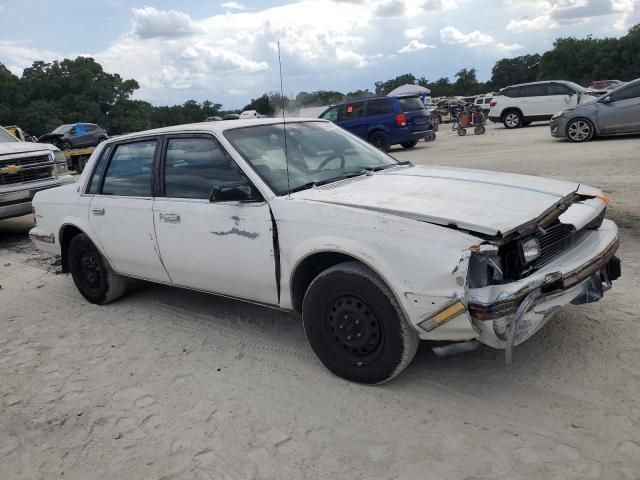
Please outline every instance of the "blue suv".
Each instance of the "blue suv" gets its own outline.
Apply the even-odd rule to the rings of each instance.
[[[320,118],[329,120],[356,135],[366,140],[383,151],[389,151],[392,145],[400,144],[405,148],[411,148],[415,146],[419,139],[431,140],[435,139],[434,127],[432,119],[421,100],[416,96],[399,96],[397,97],[380,97],[346,102],[329,108],[321,114]]]

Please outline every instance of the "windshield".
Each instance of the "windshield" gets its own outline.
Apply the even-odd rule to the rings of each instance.
[[[56,134],[65,134],[71,131],[72,125],[63,125],[58,127],[51,133]]]
[[[566,81],[565,84],[578,93],[585,94],[589,94],[590,92],[588,91],[583,87],[575,83]]]
[[[285,157],[283,124],[263,125],[225,131],[225,137],[277,195],[286,194],[289,190],[294,191],[312,187],[316,183],[327,183],[333,180],[360,173],[367,169],[377,170],[398,164],[394,159],[372,146],[329,122],[298,122],[286,124],[287,153],[289,176],[289,186],[287,180],[287,163]]]
[[[14,142],[19,140],[16,138],[4,129],[0,127],[0,142]]]

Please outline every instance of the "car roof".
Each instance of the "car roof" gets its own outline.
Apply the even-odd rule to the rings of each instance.
[[[502,90],[509,88],[534,85],[543,84],[553,83],[552,82],[565,84],[572,83],[564,80],[544,80],[546,81],[541,81],[524,83],[512,85],[503,88]]]
[[[283,124],[282,118],[250,118],[248,119],[224,120],[213,122],[203,122],[165,127],[143,131],[118,136],[114,141],[120,141],[128,139],[134,139],[143,136],[190,132],[202,132],[223,133],[224,131],[255,126]],[[289,124],[293,123],[318,122],[330,123],[329,121],[317,118],[287,118],[285,123]]]

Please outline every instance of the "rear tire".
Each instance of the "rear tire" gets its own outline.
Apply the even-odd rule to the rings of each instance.
[[[367,384],[379,384],[389,381],[401,372],[413,359],[419,343],[418,335],[407,321],[393,294],[380,278],[371,270],[358,262],[346,262],[334,266],[319,274],[310,285],[303,299],[303,322],[305,333],[311,347],[322,363],[335,374],[350,381]]]
[[[467,132],[466,129],[462,128],[458,128],[457,133],[460,136],[465,136]]]
[[[401,146],[406,149],[408,149],[412,148],[416,146],[418,142],[417,140],[411,140],[413,141],[409,141],[401,143]]]
[[[371,134],[369,138],[369,142],[377,148],[385,152],[387,152],[390,150],[391,146],[389,138],[384,132],[380,131],[376,131]]]
[[[80,293],[90,302],[96,304],[106,304],[119,298],[124,294],[126,287],[126,280],[123,276],[116,274],[86,234],[78,234],[70,242],[68,254],[69,269],[75,284]]]
[[[513,129],[521,127],[523,120],[521,115],[518,111],[512,110],[504,113],[503,123],[506,129]]]

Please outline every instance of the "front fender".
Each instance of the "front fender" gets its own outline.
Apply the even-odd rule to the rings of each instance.
[[[292,308],[291,293],[291,279],[298,265],[312,254],[322,252],[337,252],[353,257],[370,267],[385,281],[395,296],[411,324],[415,326],[421,338],[437,340],[461,340],[475,338],[477,334],[466,311],[454,319],[428,333],[417,326],[421,321],[460,299],[466,306],[467,282],[467,271],[472,248],[482,242],[478,238],[447,228],[391,215],[359,210],[353,208],[277,197],[271,204],[278,227],[278,235],[281,252],[282,308]]]

